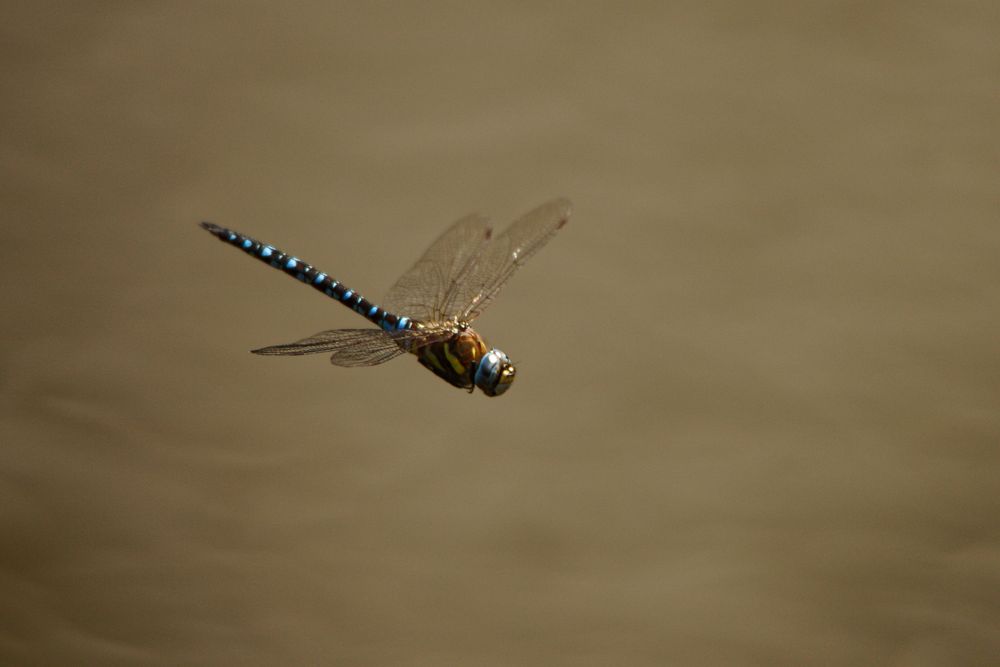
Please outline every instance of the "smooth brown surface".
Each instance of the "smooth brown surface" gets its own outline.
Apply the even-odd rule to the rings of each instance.
[[[484,4],[70,3],[9,5],[2,26],[3,339],[0,375],[0,665],[988,665],[1000,656],[1000,108],[1000,23],[995,3],[810,3]],[[521,271],[476,328],[520,364],[515,388],[496,400],[450,388],[407,357],[370,370],[333,368],[323,358],[259,359],[246,350],[363,322],[349,311],[212,239],[194,224],[204,218],[259,236],[325,270],[375,300],[451,220],[478,209],[502,223],[557,194],[574,199],[575,216],[557,239]]]

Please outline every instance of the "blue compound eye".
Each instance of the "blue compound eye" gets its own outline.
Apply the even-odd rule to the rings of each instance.
[[[505,392],[512,383],[516,375],[516,369],[507,356],[501,350],[491,349],[480,361],[475,376],[475,383],[487,396],[497,396]]]

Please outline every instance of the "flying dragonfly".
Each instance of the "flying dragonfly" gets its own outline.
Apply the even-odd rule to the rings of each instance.
[[[406,353],[414,354],[422,365],[452,385],[473,392],[476,386],[489,396],[497,396],[508,390],[517,375],[515,366],[504,352],[491,346],[470,326],[485,310],[514,273],[568,223],[572,203],[562,198],[550,201],[522,216],[496,236],[487,218],[473,214],[455,221],[426,251],[420,259],[396,281],[384,299],[385,307],[372,303],[362,295],[300,259],[239,232],[205,221],[200,225],[221,240],[311,286],[363,316],[378,328],[326,330],[292,343],[264,347],[251,352],[263,355],[296,355],[331,353],[331,363],[345,367],[378,365]]]

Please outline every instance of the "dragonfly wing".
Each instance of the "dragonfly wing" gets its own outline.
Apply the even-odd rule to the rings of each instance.
[[[405,330],[388,332],[380,329],[340,329],[323,331],[293,343],[271,346],[253,350],[254,354],[269,355],[301,355],[332,352],[331,362],[336,365],[349,367],[378,365],[405,353],[411,349],[440,339],[445,336],[444,332],[437,330]]]
[[[477,215],[469,215],[455,222],[427,249],[423,255],[391,288],[383,301],[386,310],[427,322],[441,321],[463,304],[455,287],[465,284],[468,276],[473,273],[489,241],[491,230],[487,218]]]
[[[458,314],[460,319],[471,322],[483,312],[510,277],[533,255],[545,245],[568,221],[572,209],[570,200],[561,198],[549,202],[529,212],[513,223],[501,234],[492,240],[481,254],[473,270],[465,276],[465,283],[462,289],[464,299],[458,303],[465,309]]]

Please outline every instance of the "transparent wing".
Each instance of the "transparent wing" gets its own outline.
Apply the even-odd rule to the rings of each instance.
[[[426,322],[443,321],[463,305],[458,287],[465,284],[468,276],[475,268],[489,241],[491,229],[486,218],[478,215],[469,215],[455,222],[427,249],[423,255],[390,289],[383,301],[386,310]]]
[[[572,208],[569,200],[561,198],[549,202],[529,212],[513,223],[501,234],[488,243],[477,256],[475,265],[463,275],[463,284],[456,289],[462,294],[456,303],[462,310],[458,313],[450,312],[446,315],[458,315],[460,320],[471,322],[483,312],[510,277],[534,254],[544,246],[568,221]]]
[[[251,350],[254,354],[269,355],[301,355],[332,352],[331,361],[335,365],[351,367],[358,366],[369,366],[383,363],[412,349],[447,337],[451,333],[440,329],[405,330],[388,332],[380,329],[369,328],[367,329],[340,329],[323,331],[293,343],[272,346]]]

